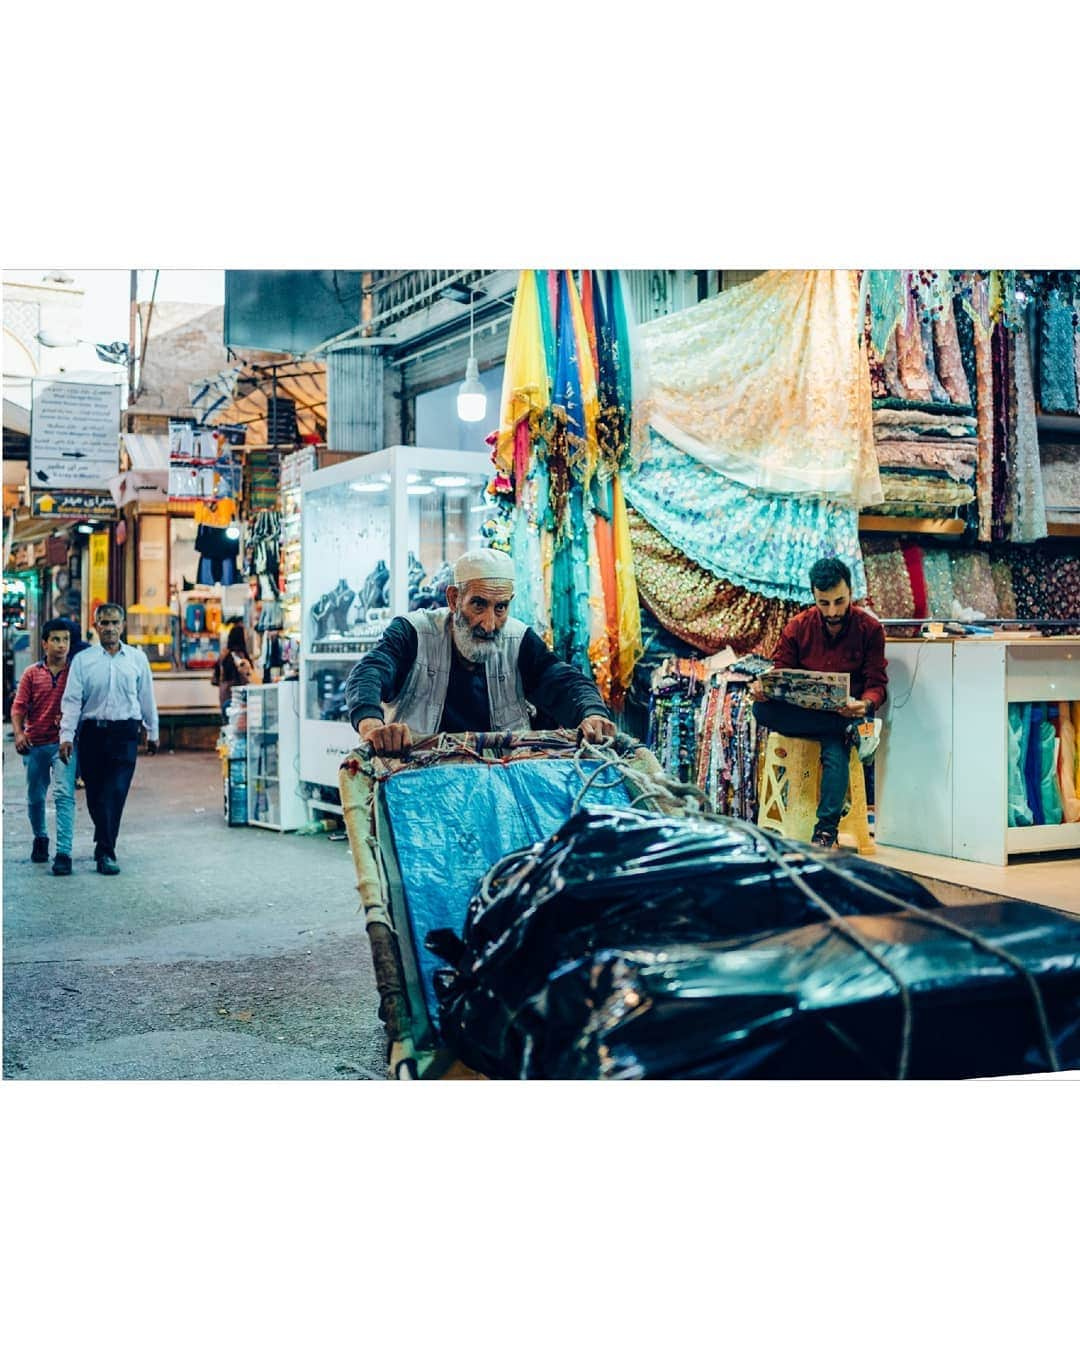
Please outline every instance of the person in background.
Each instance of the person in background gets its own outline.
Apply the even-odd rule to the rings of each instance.
[[[874,718],[886,699],[887,681],[883,626],[870,612],[852,604],[850,569],[839,559],[827,558],[814,563],[809,575],[815,604],[794,616],[786,625],[772,657],[775,668],[849,673],[851,695],[847,707],[838,712],[806,709],[767,699],[759,680],[751,685],[755,719],[763,726],[788,736],[818,740],[821,745],[822,776],[816,825],[811,842],[827,848],[835,847],[848,784],[850,748],[857,748],[861,760],[871,759],[879,741],[880,725]],[[860,723],[874,723],[872,732],[860,734]]]
[[[212,684],[218,687],[220,709],[224,721],[230,703],[233,689],[238,686],[242,687],[256,681],[255,667],[247,647],[245,631],[242,624],[236,623],[230,629],[227,636],[226,651],[216,663],[212,677]]]
[[[71,760],[77,738],[80,769],[85,783],[87,806],[95,827],[95,855],[97,870],[104,875],[116,875],[120,870],[115,854],[117,833],[136,764],[140,727],[146,726],[149,754],[157,752],[159,722],[148,659],[141,649],[120,641],[126,615],[122,606],[108,602],[98,607],[93,620],[100,644],[88,647],[72,660],[61,705],[60,757],[66,764]]]
[[[71,645],[69,657],[69,662],[81,651],[85,649],[92,644],[83,639],[81,624],[78,619],[71,619],[67,621],[71,634]]]
[[[530,730],[534,705],[550,727],[577,728],[583,741],[598,742],[615,736],[616,728],[593,680],[557,658],[531,628],[508,615],[514,591],[514,563],[506,552],[480,548],[461,556],[454,565],[454,582],[446,588],[447,608],[418,610],[392,620],[380,640],[350,672],[346,689],[347,715],[360,737],[379,753],[400,754],[408,750],[414,736],[433,733]]]
[[[54,876],[71,875],[75,806],[75,761],[60,758],[61,703],[68,679],[71,630],[66,620],[54,619],[45,623],[42,630],[43,659],[23,672],[11,711],[16,751],[25,758],[28,815],[33,833],[31,862],[48,862],[50,842],[46,822],[47,789],[52,785],[56,819],[57,849],[52,868]]]

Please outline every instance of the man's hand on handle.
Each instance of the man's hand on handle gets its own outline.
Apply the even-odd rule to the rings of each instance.
[[[375,753],[401,756],[412,746],[412,738],[409,727],[404,723],[394,723],[386,724],[375,718],[366,718],[359,723],[358,732],[361,740],[367,742]]]
[[[598,715],[592,715],[584,719],[578,727],[579,737],[586,742],[595,743],[615,738],[616,733],[616,727],[614,723],[605,717]]]

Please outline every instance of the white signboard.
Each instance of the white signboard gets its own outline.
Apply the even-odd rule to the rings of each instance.
[[[30,483],[37,490],[58,488],[107,489],[108,480],[119,473],[120,386],[116,385],[89,384],[57,379],[35,379],[32,384],[31,443]]]

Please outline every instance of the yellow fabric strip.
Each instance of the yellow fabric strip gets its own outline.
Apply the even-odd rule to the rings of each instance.
[[[545,356],[535,271],[525,268],[520,275],[509,331],[500,409],[500,423],[494,459],[496,467],[508,474],[513,464],[514,427],[527,415],[531,424],[550,402],[550,385]]]

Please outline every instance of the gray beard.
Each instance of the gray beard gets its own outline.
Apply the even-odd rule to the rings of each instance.
[[[500,636],[497,632],[492,639],[478,639],[473,637],[471,625],[459,614],[454,614],[452,631],[453,639],[460,655],[468,662],[476,664],[485,664],[492,659],[500,641]]]

